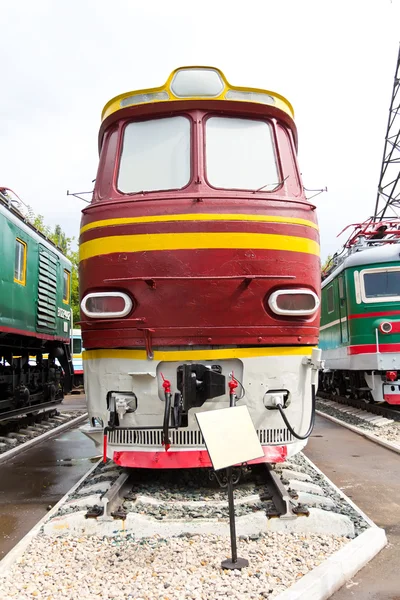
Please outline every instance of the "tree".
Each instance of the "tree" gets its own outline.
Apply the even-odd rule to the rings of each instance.
[[[324,273],[325,273],[330,266],[333,258],[332,255],[328,255],[328,256],[325,261],[321,266],[321,272]]]
[[[29,206],[28,213],[28,220],[36,229],[42,233],[59,248],[59,249],[72,263],[71,277],[70,300],[73,313],[73,323],[77,323],[80,319],[79,292],[79,285],[78,268],[79,262],[78,251],[72,250],[72,242],[75,240],[66,236],[60,225],[55,225],[54,230],[44,223],[44,216],[39,214],[37,216]]]

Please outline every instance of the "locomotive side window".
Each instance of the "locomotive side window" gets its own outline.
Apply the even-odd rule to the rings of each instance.
[[[334,312],[334,289],[333,285],[332,285],[327,288],[327,312],[330,313]]]
[[[65,270],[64,269],[63,276],[63,301],[66,305],[67,304],[69,303],[70,291],[70,275],[69,271]]]
[[[363,302],[369,303],[387,301],[398,301],[400,298],[400,268],[389,268],[383,269],[375,269],[365,270],[361,272],[362,282],[362,298]]]
[[[27,244],[21,240],[17,238],[15,242],[15,252],[14,275],[14,282],[18,283],[22,285],[26,285],[26,270],[27,248]]]
[[[82,340],[79,338],[73,338],[73,354],[80,354],[82,351]]]
[[[177,116],[173,117],[129,123],[125,128],[119,168],[117,187],[122,193],[135,193],[143,191],[154,191],[174,189],[179,189],[187,185],[190,179],[190,121],[185,117]]]
[[[267,122],[238,118],[210,117],[206,122],[206,158],[207,178],[210,185],[219,188],[272,191],[278,187],[280,178],[278,171],[271,128]]]

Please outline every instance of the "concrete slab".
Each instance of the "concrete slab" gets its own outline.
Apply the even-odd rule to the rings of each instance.
[[[21,428],[19,431],[20,434],[25,436],[30,439],[35,437],[38,435],[37,432],[29,428]]]
[[[223,536],[230,536],[229,520],[208,519],[172,520],[165,519],[161,521],[149,516],[130,512],[125,520],[102,521],[85,518],[86,511],[80,511],[53,518],[44,525],[44,534],[51,536],[65,535],[74,536],[90,535],[113,536],[116,532],[133,533],[138,538],[159,535],[163,537],[169,537],[183,533],[190,533],[215,534]],[[309,517],[299,517],[294,520],[284,520],[276,518],[269,519],[260,511],[236,518],[236,525],[237,535],[247,535],[263,533],[270,531],[291,531],[307,533],[327,534],[354,537],[354,525],[348,517],[316,508],[311,508]]]
[[[375,427],[382,427],[387,426],[395,422],[394,421],[394,420],[384,418],[383,416],[379,421],[375,421],[374,424]]]
[[[312,481],[310,476],[302,472],[293,470],[285,469],[284,468],[281,472],[283,477],[288,480],[293,479],[310,482]]]
[[[325,511],[319,508],[309,508],[309,517],[300,517],[293,521],[281,519],[270,519],[268,523],[268,531],[279,531],[283,532],[290,531],[307,533],[327,534],[354,538],[354,526],[349,517],[329,511]]]
[[[302,491],[322,496],[325,494],[323,489],[319,486],[315,484],[305,481],[301,481],[294,479],[289,479],[289,488],[296,491]]]
[[[18,445],[18,440],[14,438],[11,438],[0,436],[0,441],[1,443],[5,443],[9,448],[14,447],[17,445]]]
[[[306,505],[307,506],[326,507],[331,508],[335,506],[334,502],[331,498],[317,495],[305,492],[298,492],[298,502]]]

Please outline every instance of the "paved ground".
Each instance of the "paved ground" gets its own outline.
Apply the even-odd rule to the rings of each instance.
[[[377,524],[386,530],[389,543],[387,547],[353,578],[353,580],[332,596],[332,600],[400,600],[400,459],[399,455],[375,444],[348,430],[321,417],[317,417],[316,426],[304,453]]]
[[[93,464],[90,459],[97,455],[94,445],[89,439],[77,430],[69,430],[36,446],[18,455],[0,466],[0,560],[46,513],[49,505],[53,506]],[[64,411],[67,407],[73,410],[85,409],[85,396],[68,396],[61,407]]]
[[[57,405],[57,407],[60,411],[67,412],[78,410],[86,410],[86,398],[84,394],[74,394],[66,396],[61,404]]]

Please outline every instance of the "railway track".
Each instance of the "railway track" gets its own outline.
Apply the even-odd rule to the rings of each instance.
[[[400,406],[398,410],[391,408],[386,405],[368,403],[367,401],[354,398],[335,395],[327,393],[322,391],[318,391],[318,397],[352,407],[363,410],[372,414],[379,415],[388,419],[392,419],[394,421],[400,421]]]
[[[80,411],[73,411],[66,413],[61,412],[54,407],[49,409],[38,412],[5,418],[0,421],[0,462],[3,462],[13,457],[20,452],[24,451],[29,447],[38,444],[45,439],[79,423],[86,418],[87,413]]]
[[[317,414],[362,436],[394,452],[400,454],[400,425],[399,412],[384,406],[371,405],[362,403],[362,401],[357,401],[354,405],[350,399],[342,398],[322,393],[318,393],[316,406]]]
[[[46,534],[51,535],[57,531],[81,534],[114,535],[116,531],[131,532],[138,538],[153,535],[178,535],[182,532],[226,535],[229,521],[227,491],[220,485],[223,473],[219,473],[219,482],[211,469],[164,470],[156,474],[150,469],[122,469],[113,464],[100,463],[83,484],[66,501],[52,520],[45,527]],[[314,483],[315,474],[299,456],[296,463],[285,463],[273,469],[264,465],[254,465],[235,470],[240,478],[234,489],[237,530],[257,535],[271,531],[280,531],[290,529],[318,532],[340,531],[342,535],[354,535],[354,527],[349,516],[341,514],[342,504],[340,499],[332,500],[331,490],[321,487],[319,475],[315,476],[319,484]]]
[[[309,510],[295,501],[299,498],[296,493],[290,493],[283,484],[277,472],[272,469],[270,465],[261,465],[252,468],[252,477],[255,487],[252,491],[246,472],[244,476],[245,480],[243,487],[247,487],[249,492],[247,496],[243,496],[241,504],[248,503],[254,507],[264,505],[266,515],[270,518],[275,517],[286,519],[294,519],[299,515],[309,516]],[[146,496],[134,491],[137,480],[137,471],[124,469],[108,490],[101,498],[101,503],[90,508],[86,514],[86,518],[98,518],[102,521],[116,519],[125,519],[129,509],[123,505],[127,502],[146,503]],[[219,503],[221,492],[224,497],[224,492],[214,485],[209,488],[208,492],[212,497],[214,489],[217,495],[218,508],[221,508]],[[173,492],[170,498],[163,498],[163,503],[170,504],[176,500]],[[209,482],[216,482],[215,476],[211,476]],[[211,502],[217,501],[211,497]],[[224,504],[223,498],[220,505]],[[209,476],[213,474],[210,470]],[[206,502],[205,499],[199,502]]]

